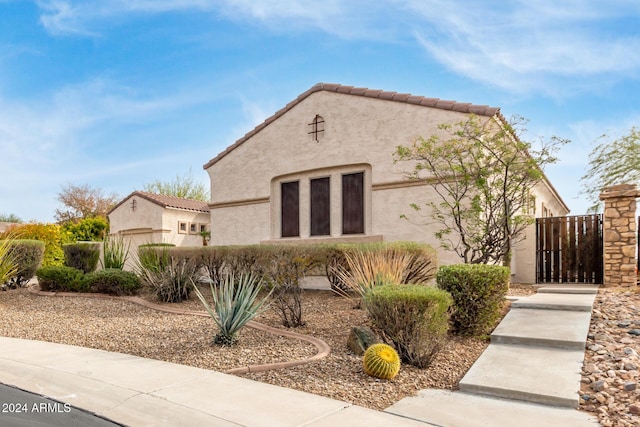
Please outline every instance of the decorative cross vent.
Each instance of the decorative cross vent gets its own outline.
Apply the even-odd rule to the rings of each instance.
[[[312,136],[312,141],[319,142],[324,134],[324,124],[325,122],[322,116],[316,114],[316,115],[312,122],[307,125],[312,129],[307,133]]]

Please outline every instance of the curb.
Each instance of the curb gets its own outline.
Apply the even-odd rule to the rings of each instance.
[[[317,348],[317,353],[313,356],[309,358],[289,361],[245,366],[232,369],[222,372],[226,374],[240,374],[262,372],[270,370],[283,369],[302,365],[323,359],[329,355],[331,350],[328,344],[321,339],[291,331],[276,328],[254,321],[250,321],[245,325],[251,328],[272,334],[302,341],[312,344]],[[183,310],[171,307],[164,306],[152,303],[139,297],[129,296],[115,296],[104,294],[61,292],[52,292],[35,289],[36,283],[27,287],[28,291],[32,294],[40,296],[55,297],[77,297],[120,300],[124,300],[150,309],[171,314],[200,316],[205,317],[210,317],[208,313],[203,311],[199,311]]]

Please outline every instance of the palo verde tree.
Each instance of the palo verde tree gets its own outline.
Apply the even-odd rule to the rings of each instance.
[[[435,234],[444,249],[455,251],[465,263],[499,263],[510,265],[512,246],[523,238],[525,228],[535,220],[528,212],[533,188],[544,178],[543,167],[557,160],[554,154],[566,140],[554,137],[547,141],[542,139],[535,150],[532,143],[521,140],[526,120],[516,115],[508,121],[499,116],[489,118],[470,115],[464,120],[453,124],[449,123],[438,125],[438,133],[425,138],[419,137],[410,146],[396,146],[395,161],[411,162],[413,169],[406,174],[411,179],[423,181],[437,193],[437,200],[425,203],[434,222],[442,226]],[[421,210],[420,204],[411,204],[412,209]]]
[[[58,201],[63,204],[64,208],[60,209],[56,209],[55,216],[56,220],[60,223],[73,222],[77,222],[82,219],[100,217],[106,218],[108,212],[117,202],[120,198],[115,194],[105,195],[101,189],[90,187],[88,184],[80,185],[66,184],[58,194]]]
[[[209,201],[209,193],[204,184],[195,181],[190,170],[188,175],[177,175],[175,179],[171,181],[165,182],[158,180],[148,183],[143,186],[144,191],[160,194],[188,199],[203,201]]]
[[[612,140],[609,136],[603,135],[599,138],[599,142],[589,155],[589,171],[582,177],[583,191],[595,204],[589,209],[596,212],[600,207],[598,197],[603,188],[612,185],[630,183],[640,183],[640,130],[634,126],[630,129],[629,133],[617,139]]]

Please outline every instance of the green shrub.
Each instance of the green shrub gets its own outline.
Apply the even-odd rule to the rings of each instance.
[[[366,309],[374,327],[380,331],[383,337],[394,345],[403,361],[421,368],[428,366],[446,338],[449,319],[449,309],[452,303],[451,295],[442,290],[422,285],[406,285],[388,284],[375,287],[365,294],[364,301]]]
[[[198,252],[194,255],[197,265],[202,268],[204,273],[212,282],[214,286],[220,284],[224,276],[224,272],[225,266],[229,257],[227,247],[223,246],[208,246],[199,248]]]
[[[141,286],[140,279],[132,272],[109,268],[90,273],[85,275],[83,279],[84,285],[91,292],[95,292],[116,295],[131,295],[136,293]]]
[[[106,218],[102,217],[90,217],[79,220],[76,222],[66,222],[61,227],[62,232],[66,233],[70,240],[77,241],[102,241],[108,233],[109,228],[109,224]]]
[[[62,244],[71,241],[66,233],[62,233],[59,225],[55,224],[29,223],[10,227],[6,232],[0,234],[0,239],[4,239],[8,236],[19,239],[24,239],[39,240],[45,243],[45,250],[42,265],[47,266],[55,265],[62,266],[64,262],[64,254],[62,248]]]
[[[89,273],[96,270],[100,256],[100,243],[84,242],[80,242],[78,243],[70,243],[62,245],[65,257],[65,266],[72,267],[81,270],[85,273]]]
[[[247,274],[254,273],[260,276],[264,273],[265,251],[265,247],[260,245],[238,245],[236,246],[228,246],[226,250],[225,273],[239,276],[242,274]]]
[[[15,262],[11,253],[11,245],[12,239],[7,239],[3,240],[0,240],[0,285],[4,285],[4,283],[14,276],[18,269],[17,263]]]
[[[20,287],[25,286],[32,277],[34,277],[36,271],[42,264],[45,247],[44,242],[36,240],[12,240],[8,241],[9,255],[15,263],[17,268],[15,272],[6,282],[7,287],[13,289]]]
[[[258,301],[257,297],[261,289],[262,282],[257,276],[250,274],[236,277],[230,274],[224,277],[219,286],[215,288],[212,283],[210,287],[213,298],[213,306],[212,308],[195,285],[194,290],[219,329],[213,340],[215,344],[230,346],[237,342],[237,332],[248,322],[264,310],[269,295]]]
[[[84,273],[80,270],[71,267],[63,266],[49,266],[38,269],[36,273],[41,290],[46,291],[61,291],[84,292],[88,290],[83,281]]]
[[[160,265],[145,266],[139,262],[136,267],[136,272],[140,279],[143,285],[148,286],[159,300],[163,302],[181,302],[188,299],[191,289],[197,278],[198,266],[194,261],[178,260],[173,257],[166,251],[166,258],[162,257]]]
[[[174,249],[175,245],[171,244],[145,244],[138,247],[138,255],[137,264],[146,269],[160,271],[168,264],[170,259],[169,252]]]
[[[455,331],[462,335],[482,335],[488,333],[500,316],[501,310],[509,285],[510,272],[508,267],[492,265],[468,264],[442,266],[437,273],[437,286],[451,294],[454,301],[454,312],[452,316],[452,324]]]
[[[103,269],[123,269],[127,260],[130,248],[130,242],[126,244],[122,235],[117,236],[107,236],[103,242],[103,260],[101,261]]]
[[[304,325],[302,299],[302,289],[300,282],[309,270],[314,266],[310,252],[310,246],[267,246],[261,248],[263,253],[259,263],[264,278],[272,289],[273,295],[274,307],[285,327],[298,327]]]

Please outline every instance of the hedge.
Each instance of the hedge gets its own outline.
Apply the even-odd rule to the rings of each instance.
[[[493,265],[469,264],[441,266],[437,275],[437,286],[451,294],[454,301],[454,312],[452,316],[453,329],[460,335],[480,335],[487,334],[495,324],[499,317],[509,287],[510,271],[508,267]]]

